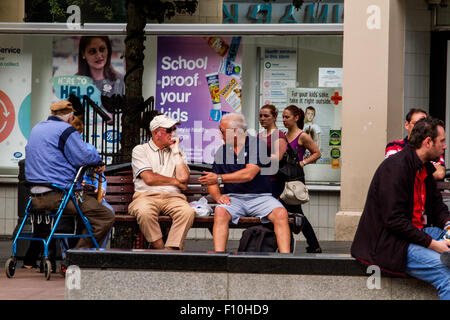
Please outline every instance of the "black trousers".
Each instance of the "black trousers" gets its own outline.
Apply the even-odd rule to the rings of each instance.
[[[284,182],[281,182],[274,180],[272,182],[272,195],[281,202],[288,212],[293,213],[299,213],[303,215],[304,219],[304,224],[302,230],[303,235],[306,239],[308,246],[308,251],[314,251],[320,247],[320,245],[313,228],[308,219],[304,215],[302,210],[301,205],[289,205],[285,203],[279,198],[284,188]]]

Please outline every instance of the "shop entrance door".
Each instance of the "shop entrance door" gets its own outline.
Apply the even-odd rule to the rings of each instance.
[[[445,125],[447,144],[450,142],[450,31],[432,31],[431,34],[430,61],[430,70],[429,113],[432,116],[445,121]],[[444,156],[447,170],[450,168],[450,150],[447,149]]]

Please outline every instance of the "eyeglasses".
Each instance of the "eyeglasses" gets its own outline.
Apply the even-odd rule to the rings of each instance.
[[[165,128],[166,133],[170,134],[171,133],[176,131],[176,127],[172,127],[170,128]]]
[[[219,127],[219,129],[222,135],[224,135],[227,131],[232,132],[236,131],[235,130],[235,128],[231,128],[223,129]]]

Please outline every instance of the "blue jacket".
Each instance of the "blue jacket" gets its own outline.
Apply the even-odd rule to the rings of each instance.
[[[45,121],[40,122],[31,131],[25,150],[26,154],[25,169],[25,176],[27,181],[37,183],[53,183],[65,188],[69,188],[72,183],[79,168],[84,165],[96,165],[101,162],[101,158],[96,150],[90,149],[73,126],[65,122],[58,117],[52,115]]]

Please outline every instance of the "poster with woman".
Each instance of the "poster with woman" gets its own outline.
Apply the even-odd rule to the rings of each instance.
[[[125,95],[125,86],[123,77],[124,73],[124,59],[122,59],[124,48],[124,37],[116,36],[59,36],[54,38],[53,45],[53,92],[57,99],[68,99],[72,93],[82,101],[84,95],[88,96],[98,106],[102,107],[102,96]],[[119,137],[119,133],[108,129],[105,135],[106,141],[106,152],[112,152],[113,144]],[[97,121],[98,125],[97,132],[101,133],[101,120],[98,116]],[[93,116],[89,114],[90,124],[93,124]],[[89,137],[89,141],[92,141],[93,137]],[[96,138],[100,138],[98,134]]]
[[[180,129],[176,131],[182,137],[181,146],[189,161],[198,162],[212,162],[215,151],[222,143],[218,130],[219,122],[223,114],[231,112],[242,112],[241,99],[242,49],[240,45],[241,37],[222,37],[158,37],[157,72],[157,78],[155,102],[155,109],[181,122]]]
[[[104,36],[69,36],[65,37],[55,37],[53,43],[53,74],[55,94],[58,99],[67,99],[71,92],[81,98],[84,94],[93,98],[94,102],[101,105],[101,100],[94,100],[99,99],[101,95],[110,96],[116,94],[123,95],[125,91],[123,78],[124,70],[124,61],[121,57],[124,51],[123,37],[116,36],[112,37]]]

